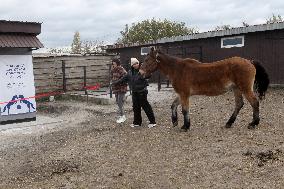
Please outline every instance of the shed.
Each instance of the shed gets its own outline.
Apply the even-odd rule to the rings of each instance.
[[[120,54],[121,62],[127,67],[129,67],[128,63],[131,57],[137,57],[141,62],[149,50],[151,46],[160,46],[168,54],[184,58],[194,58],[199,60],[202,62],[211,62],[235,56],[237,56],[260,61],[267,71],[270,77],[271,84],[278,85],[284,85],[284,25],[283,21],[278,23],[257,25],[229,29],[227,30],[213,31],[169,38],[165,38],[143,44],[127,44],[123,45],[119,44],[108,46],[107,52],[116,53]]]
[[[41,32],[41,23],[30,22],[12,21],[0,20],[0,89],[1,87],[0,96],[0,123],[3,124],[14,122],[30,121],[36,119],[36,113],[35,90],[32,57],[32,50],[44,47],[37,37]]]

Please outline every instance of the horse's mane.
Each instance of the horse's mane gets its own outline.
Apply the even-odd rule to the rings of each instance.
[[[186,58],[182,60],[181,63],[182,64],[188,65],[191,64],[200,64],[201,62],[195,59],[190,58]]]
[[[163,55],[159,57],[164,60],[165,62],[165,60],[170,63],[173,65],[171,66],[183,66],[181,67],[188,66],[194,64],[200,64],[201,62],[195,59],[189,58],[185,58],[185,59],[169,55],[162,52],[158,52],[160,56],[161,55]]]
[[[160,61],[164,61],[168,63],[167,65],[173,68],[175,68],[177,66],[177,62],[178,62],[183,59],[177,57],[171,56],[162,52],[158,51],[159,56],[158,57],[157,59],[159,60],[160,58]]]
[[[171,56],[165,53],[158,51],[159,56],[163,59],[167,59],[167,61],[175,63],[178,61],[182,60],[183,59],[173,56]],[[160,56],[161,55],[163,56]]]

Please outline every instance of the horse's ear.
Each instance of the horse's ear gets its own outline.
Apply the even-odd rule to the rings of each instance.
[[[150,56],[154,57],[155,55],[155,48],[153,47],[151,47],[151,49],[149,53]]]
[[[157,46],[156,50],[160,52],[164,51],[163,50],[163,47],[161,46]]]
[[[161,52],[157,52],[156,56],[156,60],[160,61],[161,60],[160,53]]]

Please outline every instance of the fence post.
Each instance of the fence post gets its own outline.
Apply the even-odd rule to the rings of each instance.
[[[169,88],[169,87],[170,82],[168,78],[167,83],[167,88]]]
[[[84,82],[83,86],[84,84],[85,95],[88,95],[87,90],[86,86],[87,88],[87,77],[86,66],[83,66],[84,78],[83,76]]]
[[[158,91],[162,90],[161,89],[161,75],[159,70],[158,79]]]
[[[66,82],[66,69],[65,60],[62,60],[62,67],[63,81],[63,91],[66,92],[67,91]]]
[[[200,46],[200,62],[203,62],[203,57],[202,46]]]
[[[181,49],[182,47],[182,58],[186,58],[186,47],[185,49],[182,45]]]
[[[112,98],[112,86],[110,85],[112,77],[111,79],[112,75],[111,77],[111,66],[112,66],[110,63],[109,68],[109,86],[110,94],[110,98]]]

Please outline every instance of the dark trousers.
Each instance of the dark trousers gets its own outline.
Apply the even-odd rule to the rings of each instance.
[[[133,124],[137,125],[141,125],[142,123],[141,111],[141,107],[142,107],[146,114],[150,122],[150,124],[155,124],[155,117],[152,108],[147,99],[147,97],[148,91],[144,91],[142,92],[132,92],[132,99],[133,105],[134,119]]]

